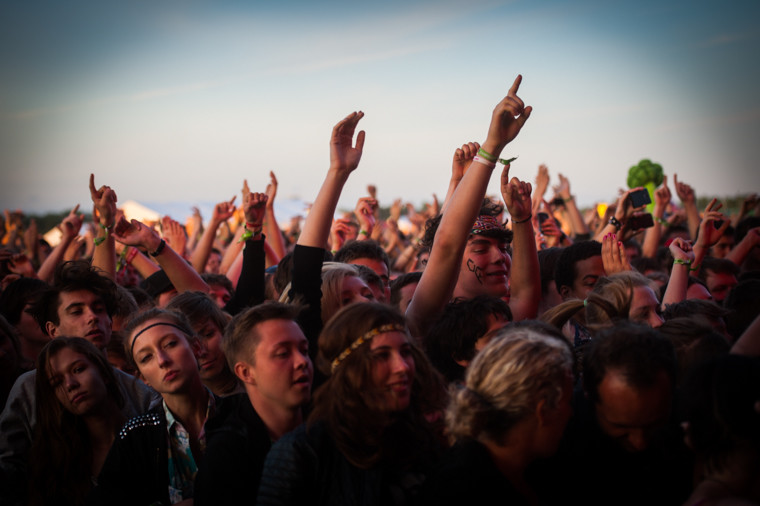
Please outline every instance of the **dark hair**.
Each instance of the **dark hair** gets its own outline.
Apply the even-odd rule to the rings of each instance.
[[[409,341],[415,368],[409,408],[401,413],[389,413],[383,409],[382,394],[370,388],[373,362],[369,342],[355,348],[333,371],[330,363],[362,335],[385,324],[405,325],[405,318],[393,307],[379,303],[370,302],[351,304],[340,309],[325,325],[319,337],[318,368],[329,377],[316,391],[313,410],[308,418],[309,425],[319,420],[325,423],[340,452],[355,466],[366,469],[381,461],[390,462],[406,461],[428,457],[434,434],[424,416],[445,406],[445,391],[442,382],[422,351],[416,345],[410,336]]]
[[[657,329],[660,333],[670,340],[674,347],[678,362],[678,382],[682,381],[695,366],[707,360],[729,352],[730,346],[726,338],[709,325],[703,322],[687,317],[677,317],[666,321]]]
[[[87,428],[81,418],[65,410],[57,398],[55,388],[50,382],[50,360],[65,347],[84,356],[97,370],[106,386],[108,398],[119,408],[123,406],[124,400],[113,370],[101,352],[93,345],[84,339],[76,337],[59,337],[48,342],[38,355],[35,385],[35,406],[37,418],[30,458],[31,493],[43,504],[82,504],[92,485],[90,480],[92,455]]]
[[[377,241],[370,239],[364,240],[351,240],[345,243],[334,255],[334,261],[338,262],[349,263],[354,260],[364,258],[382,261],[386,265],[389,273],[391,268],[389,258],[387,254],[380,244]]]
[[[155,300],[151,297],[149,293],[142,288],[138,286],[127,287],[127,288],[133,296],[137,304],[139,309],[142,310],[155,306]]]
[[[716,258],[707,256],[703,259],[701,267],[697,274],[699,279],[706,282],[708,271],[720,274],[733,274],[735,277],[739,272],[739,267],[733,262],[725,258]]]
[[[77,260],[62,263],[56,269],[52,286],[42,292],[30,311],[39,325],[45,332],[47,322],[51,322],[56,325],[60,324],[58,313],[61,293],[83,290],[89,291],[97,296],[103,301],[108,315],[113,316],[117,308],[116,291],[116,284],[98,269],[91,266],[87,261]]]
[[[697,320],[712,327],[719,326],[725,323],[723,319],[731,312],[712,301],[699,299],[687,299],[679,302],[667,305],[662,315],[665,321],[677,318],[689,318]]]
[[[724,306],[730,313],[725,317],[728,333],[735,339],[739,338],[754,320],[758,315],[758,307],[760,307],[760,280],[756,279],[747,279],[739,282],[729,293],[724,302]]]
[[[760,216],[747,216],[740,221],[737,225],[734,232],[734,239],[737,244],[742,240],[751,229],[755,228],[760,227]]]
[[[225,275],[222,274],[204,273],[200,277],[209,285],[216,285],[224,287],[229,292],[230,296],[234,295],[235,291],[231,280]]]
[[[422,276],[422,271],[414,271],[416,272],[411,272],[400,275],[391,281],[390,286],[391,293],[390,300],[390,304],[398,308],[401,300],[401,289],[410,284],[414,283],[418,283]]]
[[[371,287],[373,285],[382,291],[385,289],[385,285],[381,277],[373,270],[369,267],[361,264],[352,264],[357,268],[359,276],[364,280],[367,285]]]
[[[0,312],[11,325],[17,325],[21,318],[22,312],[27,304],[33,305],[43,291],[48,288],[47,283],[35,278],[22,277],[10,283],[0,294]]]
[[[555,271],[557,262],[561,254],[563,249],[559,247],[553,247],[537,251],[540,271],[541,287],[542,296],[547,294],[549,283],[555,279]]]
[[[682,410],[688,425],[687,433],[693,449],[704,463],[705,469],[708,473],[724,471],[731,460],[737,456],[735,452],[749,450],[756,460],[760,449],[760,415],[756,407],[760,394],[760,362],[759,358],[733,354],[726,354],[701,365],[687,378],[683,392]]]
[[[650,257],[643,256],[639,256],[631,261],[631,265],[639,272],[646,275],[648,270],[659,272],[664,272],[662,266],[658,260],[654,258]]]
[[[464,379],[465,368],[456,361],[471,361],[475,354],[475,343],[488,332],[488,317],[493,316],[502,316],[508,321],[512,321],[512,314],[508,305],[501,299],[485,295],[481,295],[470,299],[461,300],[449,303],[429,330],[424,342],[425,350],[431,362],[448,382]]]
[[[660,372],[665,372],[675,386],[677,362],[673,345],[669,340],[650,327],[630,322],[621,322],[614,326],[601,331],[590,342],[584,353],[583,362],[584,388],[590,400],[596,404],[599,400],[598,388],[608,370],[614,369],[620,372],[631,387],[638,389],[645,389],[654,385]]]
[[[262,338],[255,328],[260,323],[271,320],[280,319],[295,321],[300,311],[299,306],[272,301],[267,301],[237,314],[227,325],[222,341],[222,348],[230,370],[234,371],[235,364],[244,358],[254,365],[255,350]]]
[[[422,245],[432,250],[432,247],[437,229],[443,216],[439,214],[438,216],[427,220],[424,235],[422,239]],[[486,197],[483,201],[477,216],[484,215],[494,217],[499,216],[503,210],[503,206]],[[505,228],[490,230],[477,235],[497,239],[504,240],[510,245],[513,238],[513,232]]]
[[[166,307],[166,309],[175,310],[184,314],[195,331],[199,332],[201,327],[208,321],[210,321],[217,326],[220,332],[224,332],[230,318],[206,293],[198,291],[187,291],[179,294],[173,298]]]
[[[576,264],[579,262],[595,256],[601,256],[601,243],[591,240],[577,242],[563,249],[556,262],[554,277],[555,282],[558,292],[561,286],[567,286],[572,287],[578,274]]]

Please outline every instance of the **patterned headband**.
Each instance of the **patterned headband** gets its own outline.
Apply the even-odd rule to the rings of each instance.
[[[472,235],[476,235],[481,234],[487,231],[496,230],[503,230],[504,228],[498,221],[497,217],[488,215],[479,215],[476,219],[471,232]]]
[[[369,341],[374,337],[380,334],[396,331],[406,333],[407,331],[405,325],[393,324],[386,324],[379,327],[374,328],[364,334],[357,339],[334,359],[331,364],[331,372],[334,372],[337,366],[355,350],[364,343]]]

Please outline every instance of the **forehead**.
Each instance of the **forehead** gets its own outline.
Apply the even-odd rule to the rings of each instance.
[[[259,334],[259,347],[268,348],[284,344],[299,343],[306,340],[304,333],[295,321],[284,319],[273,319],[258,323],[251,331]]]
[[[64,372],[70,365],[81,360],[89,363],[89,360],[83,355],[69,348],[65,347],[59,350],[56,354],[50,357],[49,365],[51,374],[56,374]]]
[[[467,242],[467,247],[487,247],[491,246],[500,248],[506,246],[507,242],[506,238],[497,238],[489,237],[482,235],[470,235]]]
[[[638,286],[634,288],[631,306],[633,308],[644,306],[648,306],[654,304],[658,304],[658,300],[652,289],[648,286]]]
[[[596,406],[606,420],[614,424],[627,427],[647,427],[663,422],[670,412],[672,399],[672,383],[664,370],[659,372],[653,385],[647,388],[639,389],[628,384],[625,378],[619,371],[608,370],[599,386],[599,400]]]
[[[60,304],[59,307],[64,309],[73,304],[83,304],[87,305],[99,302],[102,302],[102,298],[98,295],[88,290],[82,289],[83,290],[65,291],[60,292],[59,297]]]
[[[187,340],[187,336],[177,328],[171,325],[175,323],[162,319],[153,319],[141,324],[132,331],[132,345],[135,352],[142,347],[148,346],[162,339],[167,336],[173,335]]]
[[[407,335],[405,333],[398,331],[393,331],[379,334],[371,339],[371,348],[372,350],[383,347],[399,347],[409,342]]]
[[[350,261],[349,264],[363,265],[370,268],[376,273],[381,276],[388,276],[388,268],[386,264],[382,261],[377,259],[365,258],[357,258]]]
[[[600,277],[605,275],[603,261],[601,255],[595,255],[575,263],[575,271],[576,273],[575,280],[582,280],[587,276],[593,276]]]
[[[365,288],[367,289],[369,288],[365,281],[361,277],[351,275],[347,276],[343,279],[341,287],[342,291],[357,291],[361,290]]]

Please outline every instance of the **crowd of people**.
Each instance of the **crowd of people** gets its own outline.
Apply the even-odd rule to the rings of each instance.
[[[371,185],[352,213],[335,218],[343,185],[360,164],[366,133],[357,129],[364,112],[353,112],[337,123],[331,134],[329,169],[305,220],[282,230],[273,211],[278,182],[273,172],[265,192],[252,192],[244,180],[240,208],[232,200],[219,202],[206,226],[198,212],[184,225],[167,216],[155,224],[126,219],[118,207],[115,189],[89,180],[94,222],[86,224],[77,206],[61,221],[61,242],[52,248],[15,213],[6,212],[0,255],[0,503],[42,505],[260,504],[265,505],[456,505],[494,501],[512,504],[661,504],[665,505],[760,504],[760,217],[757,195],[748,196],[738,214],[725,216],[716,200],[698,210],[694,188],[673,175],[674,199],[667,178],[653,193],[649,214],[631,197],[643,188],[625,190],[602,212],[577,208],[568,178],[560,174],[550,197],[550,171],[542,164],[533,183],[509,176],[511,160],[499,158],[533,112],[519,97],[520,75],[493,111],[484,142],[467,142],[455,150],[447,196],[418,210],[394,200],[387,219],[380,218],[377,190]],[[486,197],[487,185],[499,165],[501,198]],[[404,210],[413,227],[400,230]]]

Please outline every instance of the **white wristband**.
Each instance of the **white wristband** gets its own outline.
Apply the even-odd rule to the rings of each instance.
[[[478,162],[492,169],[494,169],[497,163],[489,161],[486,159],[480,156],[476,155],[473,159],[474,162]]]

